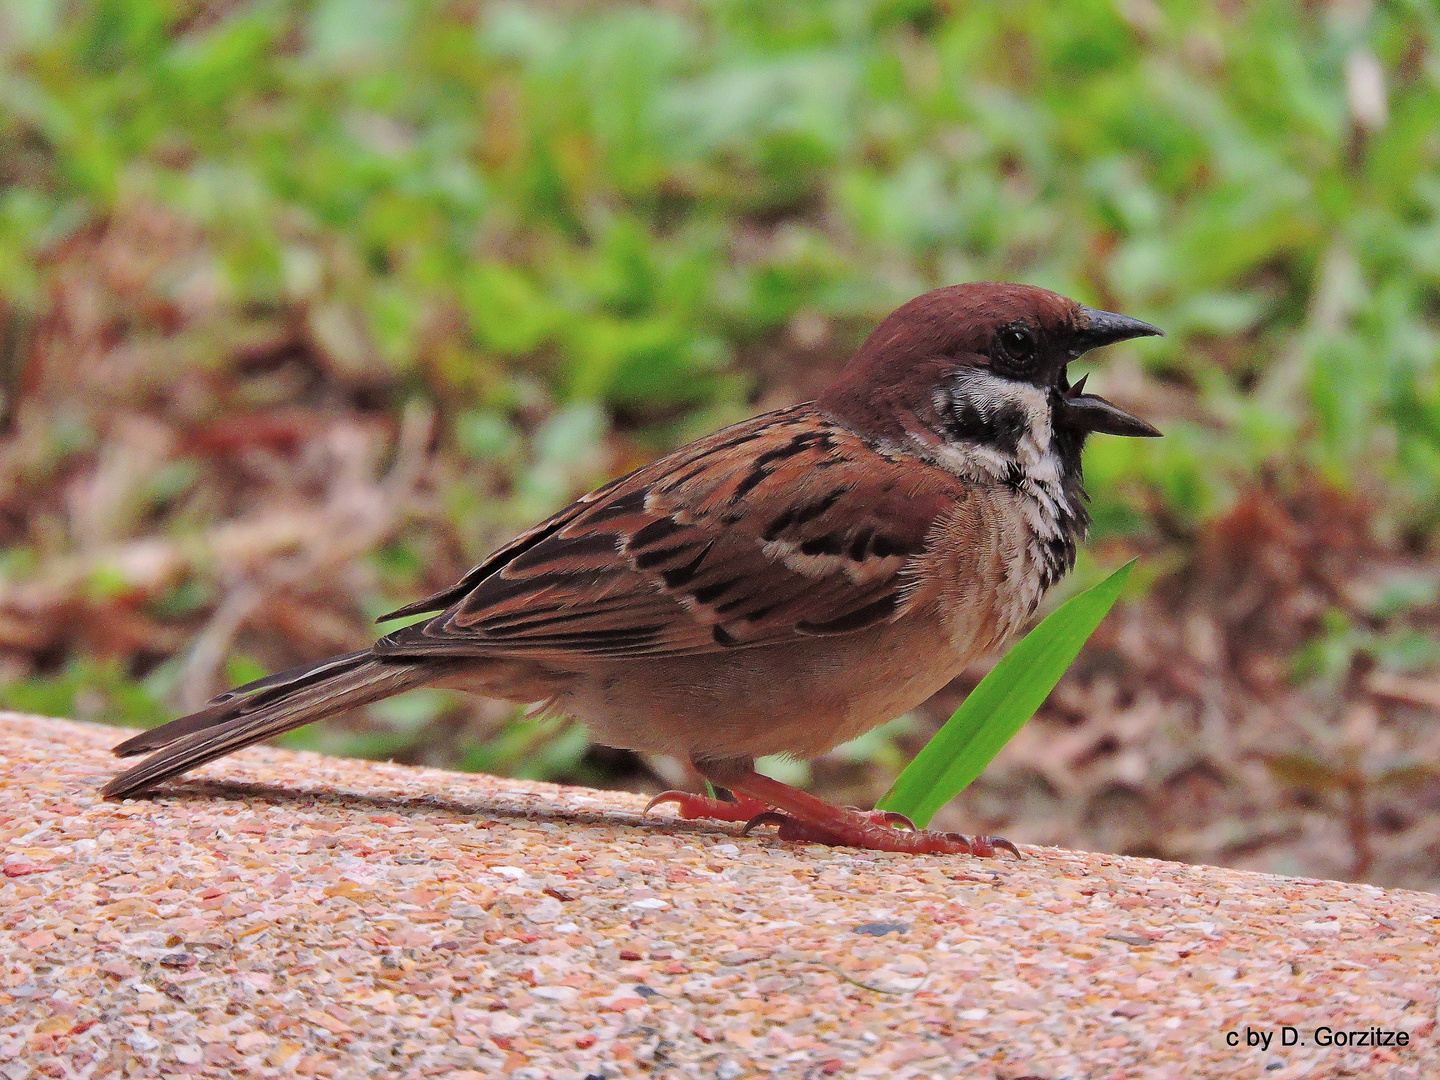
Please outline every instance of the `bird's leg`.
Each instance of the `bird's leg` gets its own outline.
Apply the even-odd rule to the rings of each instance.
[[[1014,844],[1000,837],[967,837],[960,834],[916,829],[904,815],[883,811],[866,811],[837,807],[817,797],[756,772],[750,760],[736,759],[720,761],[694,761],[697,771],[708,780],[733,792],[737,801],[728,803],[679,792],[668,792],[651,801],[651,807],[662,802],[677,802],[684,817],[711,817],[723,820],[742,820],[742,810],[759,810],[748,817],[746,831],[763,824],[777,824],[779,837],[787,841],[859,847],[867,849],[928,854],[969,854],[988,857],[1003,849],[1021,856]]]

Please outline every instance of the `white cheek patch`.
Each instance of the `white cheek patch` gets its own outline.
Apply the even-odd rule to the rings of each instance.
[[[1006,379],[985,369],[970,368],[957,372],[949,384],[938,388],[932,401],[945,429],[916,435],[915,446],[943,468],[972,483],[1003,487],[1014,492],[1013,505],[1029,536],[1006,565],[1008,591],[1014,601],[1009,620],[1017,626],[1029,617],[1049,583],[1069,566],[1057,564],[1054,543],[1074,531],[1078,515],[1066,494],[1062,463],[1054,443],[1050,392],[1032,384]],[[1051,567],[1043,576],[1032,572],[1036,565]]]
[[[1048,391],[1029,383],[1004,378],[984,370],[971,368],[958,371],[949,386],[937,392],[936,405],[942,416],[956,416],[962,413],[972,414],[986,424],[1002,424],[1012,427],[1018,423],[1019,429],[1015,449],[1018,454],[1022,449],[1033,455],[1049,452],[1051,440],[1051,409]],[[967,444],[974,445],[976,440],[966,439]]]
[[[995,479],[1006,479],[1018,464],[1026,482],[1039,487],[1052,487],[1058,496],[1061,479],[1061,466],[1053,447],[1050,396],[1048,391],[1029,383],[1007,379],[979,368],[958,371],[950,385],[937,390],[933,403],[942,417],[951,417],[963,413],[977,418],[981,425],[1005,426],[1011,437],[990,439],[958,437],[951,431],[950,440],[924,447],[946,468],[968,478],[977,478],[981,472]]]

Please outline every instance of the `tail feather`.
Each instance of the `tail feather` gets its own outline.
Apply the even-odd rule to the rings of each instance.
[[[143,731],[113,748],[113,753],[121,757],[135,756],[172,743],[193,732],[223,724],[241,715],[238,710],[245,706],[253,709],[276,700],[281,696],[287,697],[328,677],[352,671],[370,654],[370,649],[334,657],[318,663],[303,665],[270,675],[224,692],[211,699],[202,709],[153,729]]]
[[[263,690],[281,686],[291,691],[302,684],[308,684],[344,669],[352,668],[357,662],[371,655],[373,650],[369,648],[340,655],[319,662],[299,665],[252,681],[218,694],[206,704],[216,705],[252,696]]]
[[[101,789],[103,798],[123,798],[253,743],[354,707],[379,700],[433,680],[437,674],[433,665],[377,659],[368,650],[326,660],[311,667],[268,677],[221,696],[197,712],[131,738],[114,749],[120,757],[156,750],[149,758],[114,777]]]

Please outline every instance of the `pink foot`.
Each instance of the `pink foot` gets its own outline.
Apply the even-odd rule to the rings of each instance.
[[[904,815],[879,810],[863,811],[839,808],[822,823],[802,821],[792,816],[771,810],[751,818],[742,832],[746,834],[759,825],[776,824],[778,838],[786,841],[920,854],[966,854],[979,857],[994,857],[1000,849],[1009,851],[1018,858],[1023,857],[1015,845],[1003,837],[981,836],[969,837],[959,833],[917,829]]]
[[[736,795],[734,801],[727,801],[672,789],[655,796],[645,807],[646,812],[659,805],[674,803],[683,819],[710,819],[722,821],[748,822],[771,809],[767,804],[743,795]]]
[[[1023,858],[1014,844],[1004,838],[985,836],[968,837],[958,833],[917,829],[906,815],[880,810],[864,811],[851,807],[841,809],[827,804],[824,822],[810,822],[776,810],[761,800],[739,793],[731,802],[673,789],[653,797],[646,810],[668,803],[675,804],[682,818],[746,822],[742,834],[748,835],[757,826],[771,824],[778,826],[777,837],[788,842],[812,843],[921,854],[966,854],[981,857],[994,857],[1001,848]]]

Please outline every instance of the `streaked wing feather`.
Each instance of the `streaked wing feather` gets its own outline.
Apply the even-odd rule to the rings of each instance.
[[[514,538],[511,542],[496,550],[483,562],[472,569],[457,583],[445,589],[380,616],[375,622],[382,623],[415,615],[441,611],[462,598],[480,583],[503,567],[558,531],[596,502],[603,499],[631,476],[623,476],[580,498],[556,514]]]
[[[781,641],[797,636],[847,633],[897,616],[904,606],[910,581],[906,568],[940,515],[965,495],[962,483],[950,474],[887,454],[806,405],[764,416],[717,433],[594,492],[498,552],[454,587],[401,612],[426,611],[443,602],[442,614],[382,639],[377,652],[523,654],[539,657],[686,654]]]

